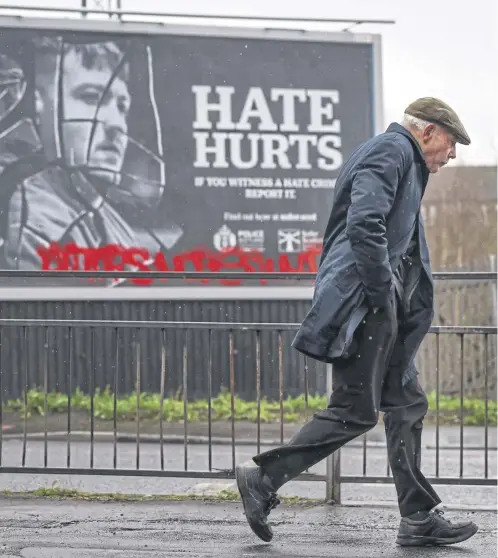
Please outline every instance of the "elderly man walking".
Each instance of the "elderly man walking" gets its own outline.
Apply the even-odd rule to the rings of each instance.
[[[403,546],[435,546],[462,542],[477,533],[478,527],[470,521],[452,523],[443,516],[440,499],[421,471],[421,437],[424,417],[428,408],[427,398],[418,381],[414,362],[416,353],[433,320],[433,281],[420,207],[429,176],[456,157],[456,144],[470,145],[470,139],[458,116],[447,104],[436,98],[420,98],[408,106],[401,124],[392,123],[385,132],[360,145],[344,164],[337,180],[332,210],[326,230],[312,305],[293,342],[293,347],[305,355],[333,365],[333,391],[327,408],[318,412],[287,444],[253,457],[256,465],[236,467],[236,479],[249,525],[258,537],[269,542],[274,534],[267,522],[269,513],[279,502],[276,493],[281,486],[377,424],[379,410],[383,412],[389,460],[397,493],[401,520],[396,543]]]

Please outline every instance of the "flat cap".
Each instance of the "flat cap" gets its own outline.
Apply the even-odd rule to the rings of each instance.
[[[447,130],[454,135],[456,140],[463,145],[469,145],[471,141],[468,134],[456,113],[451,107],[439,99],[431,97],[420,98],[413,102],[406,108],[405,113],[414,117],[419,118],[428,122],[439,125]]]

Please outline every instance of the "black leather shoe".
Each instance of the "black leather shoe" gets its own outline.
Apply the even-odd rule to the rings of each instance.
[[[410,518],[402,518],[399,529],[396,543],[401,546],[438,546],[454,544],[462,542],[472,537],[478,530],[477,525],[470,521],[464,521],[453,523],[443,517],[444,512],[438,508],[427,513],[427,515],[419,520]]]
[[[250,527],[255,534],[261,539],[266,542],[270,542],[273,536],[273,532],[267,521],[268,515],[280,502],[276,495],[271,489],[270,485],[263,475],[261,468],[257,467],[242,466],[238,466],[235,470],[237,484],[241,497],[246,517]]]

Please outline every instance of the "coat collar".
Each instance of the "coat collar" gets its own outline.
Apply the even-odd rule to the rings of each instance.
[[[415,152],[424,163],[425,164],[424,154],[419,144],[413,135],[404,127],[397,123],[391,123],[386,131],[388,133],[393,132],[400,133],[409,139],[413,146]]]
[[[426,164],[424,154],[418,142],[414,136],[404,127],[397,123],[391,123],[387,129],[386,132],[390,133],[391,132],[399,133],[405,136],[411,143],[415,154],[419,159],[422,164],[421,170],[422,169],[424,185],[423,190],[425,193],[425,188],[427,184],[429,178],[430,172]]]

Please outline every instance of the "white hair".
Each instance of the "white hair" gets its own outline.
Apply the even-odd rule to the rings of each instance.
[[[408,126],[413,127],[419,130],[423,130],[424,128],[430,124],[430,122],[424,120],[405,113],[404,116],[402,124],[403,126],[408,127]]]

